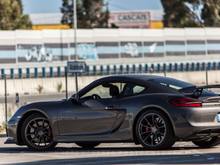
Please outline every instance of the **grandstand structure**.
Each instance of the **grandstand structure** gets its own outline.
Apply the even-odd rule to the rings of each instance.
[[[174,72],[193,71],[216,70],[220,70],[220,28],[185,28],[181,29],[165,28],[163,29],[95,29],[87,30],[83,29],[77,30],[77,46],[74,42],[74,34],[73,30],[27,30],[5,31],[0,31],[0,76],[2,79],[6,75],[11,79],[35,78],[62,77],[65,73],[67,62],[75,59],[82,60],[87,63],[86,73],[82,75],[102,75],[113,74],[136,73],[161,72]],[[74,52],[75,46],[77,49],[77,57]]]

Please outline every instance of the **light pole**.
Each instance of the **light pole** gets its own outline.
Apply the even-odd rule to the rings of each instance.
[[[77,0],[72,0],[73,15],[72,20],[72,24],[74,32],[74,44],[75,42],[74,54],[75,56],[74,61],[77,61]],[[65,72],[65,78],[66,94],[66,100],[68,97],[68,75],[69,71],[67,70],[69,69],[68,66],[68,64]],[[77,94],[78,90],[78,79],[77,75],[78,77],[77,73],[74,73],[75,75],[76,92]],[[68,60],[67,64],[69,62],[69,58]]]
[[[8,117],[7,108],[7,76],[8,75],[4,74],[4,80],[5,94],[5,117],[6,131],[6,135],[8,135],[7,126]]]
[[[75,52],[75,60],[77,60],[77,0],[73,0],[73,24],[74,32],[74,36],[75,50],[74,48]]]
[[[75,50],[74,48],[75,52],[75,61],[77,61],[77,0],[73,0],[73,17],[74,15],[73,20],[74,35],[74,36]],[[76,90],[76,94],[78,91],[78,73],[75,73],[75,80]]]

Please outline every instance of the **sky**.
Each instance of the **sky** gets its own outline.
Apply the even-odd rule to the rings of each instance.
[[[108,1],[110,10],[112,11],[116,11],[121,10],[119,11],[128,10],[137,10],[162,9],[161,2],[160,4],[160,0],[105,0]],[[60,8],[62,4],[62,0],[21,0],[23,1],[24,13],[55,13],[60,12]]]

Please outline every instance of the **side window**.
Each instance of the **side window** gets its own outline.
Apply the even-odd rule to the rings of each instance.
[[[109,90],[109,88],[105,87],[104,87],[101,85],[98,86],[92,89],[81,97],[82,98],[88,97],[93,95],[97,95],[102,98],[111,98]]]
[[[146,87],[141,86],[137,85],[135,86],[134,86],[133,90],[133,94],[138,94],[143,92],[146,88]]]
[[[82,99],[88,97],[95,95],[97,95],[102,99],[112,98],[115,97],[119,96],[123,89],[124,89],[125,83],[115,82],[117,83],[108,83],[99,85],[93,88],[82,96],[81,97]],[[111,90],[110,88],[115,88]]]
[[[121,96],[124,97],[136,95],[143,93],[147,90],[147,87],[145,86],[140,85],[132,83],[127,83],[124,87],[123,92],[122,90]]]
[[[110,83],[110,84],[118,87],[119,91],[120,94],[123,90],[126,84],[127,83],[121,83],[117,82],[119,83]]]

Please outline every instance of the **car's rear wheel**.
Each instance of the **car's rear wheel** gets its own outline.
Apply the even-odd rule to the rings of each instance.
[[[135,131],[137,139],[144,148],[149,149],[166,149],[171,147],[175,142],[174,135],[171,123],[165,114],[157,110],[148,110],[143,113],[140,116],[137,121]]]
[[[22,126],[22,137],[25,143],[30,149],[40,151],[44,151],[53,149],[56,145],[57,143],[53,141],[51,125],[50,127],[49,120],[42,115],[38,114],[33,114],[28,117],[25,120]]]
[[[194,144],[200,147],[204,148],[208,148],[213,147],[220,144],[220,138],[218,137],[210,137],[209,139],[203,140],[192,141]]]
[[[85,149],[92,149],[99,145],[101,143],[97,142],[76,142],[77,145]]]

